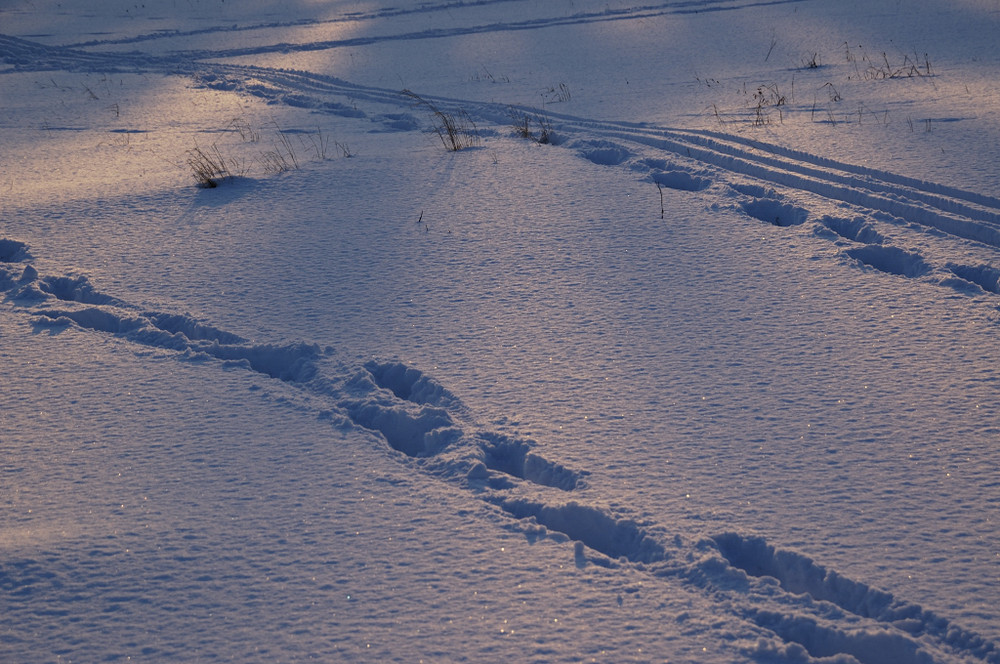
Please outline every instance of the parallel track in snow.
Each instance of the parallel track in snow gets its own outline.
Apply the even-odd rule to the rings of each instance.
[[[298,52],[322,50],[395,41],[409,41],[492,33],[542,29],[562,26],[654,18],[662,16],[727,11],[800,3],[806,0],[668,0],[661,2],[617,8],[606,6],[598,11],[581,11],[570,14],[555,14],[550,16],[467,25],[439,26],[408,32],[339,39],[275,44],[222,51],[176,51],[172,57],[186,60],[263,54],[273,52]],[[295,21],[277,21],[244,25],[223,25],[183,31],[159,31],[115,39],[93,40],[65,45],[70,48],[116,46],[210,34],[314,28],[345,25],[417,15],[430,17],[439,22],[446,15],[449,23],[453,22],[453,13],[465,9],[512,3],[525,3],[531,0],[452,0],[438,3],[421,3],[415,7],[390,8],[371,11],[358,11],[327,19],[307,19]]]
[[[749,176],[783,188],[796,189],[898,217],[962,238],[1000,248],[1000,199],[982,194],[928,181],[923,181],[889,172],[845,163],[776,145],[719,132],[650,127],[639,127],[607,122],[597,123],[567,118],[560,128],[569,127],[605,137],[638,143],[686,157],[736,174]]]
[[[562,138],[598,138],[640,145],[701,163],[738,176],[747,176],[787,190],[798,190],[894,217],[960,238],[1000,248],[1000,198],[951,186],[839,161],[772,144],[722,132],[681,129],[623,122],[597,121],[525,107],[427,96],[437,107],[469,113],[476,121],[509,124],[512,110],[532,116],[543,114]],[[302,72],[278,71],[251,66],[219,65],[211,70],[227,80],[210,82],[213,87],[241,86],[243,81],[251,79],[259,84],[247,92],[275,101],[285,95],[297,95],[297,104],[308,104],[300,95],[313,95],[315,107],[322,108],[324,98],[339,97],[412,108],[412,100],[397,91],[357,85],[331,77]]]
[[[615,144],[627,155],[640,152],[678,159],[713,170],[722,181],[750,179],[782,191],[777,197],[794,199],[794,191],[846,205],[863,216],[926,229],[926,236],[941,234],[994,249],[1000,248],[1000,198],[947,185],[844,162],[721,131],[695,130],[620,121],[595,120],[529,107],[425,95],[440,109],[468,113],[477,123],[510,126],[512,114],[546,117],[562,142],[603,140]],[[189,53],[159,57],[138,53],[97,53],[78,48],[51,46],[0,34],[0,58],[16,70],[127,71],[188,75],[207,87],[252,95],[271,103],[282,103],[345,116],[380,118],[357,108],[357,103],[393,107],[404,113],[414,113],[413,100],[401,91],[357,84],[335,77],[300,71],[210,61],[226,53]],[[931,269],[919,255],[904,254],[902,266],[896,248],[883,253],[877,247],[869,252],[880,253],[873,262],[846,251],[846,255],[894,274],[923,274]],[[938,266],[973,287],[1000,294],[989,264],[968,265],[957,259]],[[752,201],[745,210],[753,217],[779,225],[803,222],[809,211],[788,203],[758,204]],[[706,10],[705,3],[679,3],[642,6],[623,12],[567,17],[573,20],[607,20],[637,16],[643,12],[669,12]],[[653,181],[670,187],[674,180],[647,159],[637,164]],[[722,0],[711,7],[717,10],[743,5]],[[430,12],[452,6],[447,3],[427,8]],[[679,188],[689,187],[684,175]],[[826,224],[839,233],[837,222]],[[491,29],[507,29],[511,26],[493,25]],[[423,39],[435,36],[423,31]],[[261,54],[263,46],[251,52]]]

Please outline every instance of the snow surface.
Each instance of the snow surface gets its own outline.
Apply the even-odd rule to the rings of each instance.
[[[999,8],[995,1],[647,0],[485,0],[420,2],[179,0],[159,3],[10,0],[0,3],[0,616],[0,662],[209,661],[1000,662],[1000,480],[1000,348],[1000,199]],[[223,157],[234,176],[199,189],[187,161],[199,152]],[[434,133],[435,110],[469,125],[468,149],[448,151]]]

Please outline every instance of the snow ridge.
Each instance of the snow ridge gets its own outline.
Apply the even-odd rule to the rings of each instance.
[[[280,345],[255,343],[185,315],[145,311],[125,300],[100,293],[85,276],[39,276],[25,244],[1,238],[0,287],[4,301],[44,328],[75,327],[94,333],[112,335],[125,342],[175,353],[178,359],[219,363],[272,378],[326,404],[317,421],[331,420],[370,434],[402,463],[491,506],[532,541],[547,537],[558,542],[574,541],[575,565],[597,564],[610,569],[625,567],[649,575],[650,582],[682,583],[689,590],[704,594],[759,638],[743,648],[749,657],[762,661],[920,664],[943,661],[977,661],[1000,664],[1000,647],[921,607],[827,569],[800,553],[780,550],[760,537],[729,531],[706,538],[666,532],[661,526],[645,522],[626,507],[604,507],[587,498],[586,470],[571,470],[539,454],[537,442],[484,429],[455,395],[419,370],[397,361],[368,361],[361,367],[333,370],[324,360],[332,352],[303,342]],[[862,233],[865,225],[837,221],[831,225]],[[981,272],[984,281],[997,275]]]

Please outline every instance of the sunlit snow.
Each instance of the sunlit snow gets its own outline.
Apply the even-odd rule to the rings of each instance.
[[[341,0],[181,0],[162,2],[7,0],[0,11],[0,661],[487,662],[999,662],[1000,350],[1000,103],[1000,7],[992,0],[684,0],[439,0],[417,3]]]

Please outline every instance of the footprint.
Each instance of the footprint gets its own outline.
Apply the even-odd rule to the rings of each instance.
[[[900,633],[888,630],[865,628],[845,630],[830,624],[825,624],[812,616],[790,615],[772,611],[755,611],[751,617],[760,626],[773,632],[784,640],[801,645],[814,658],[833,658],[837,662],[856,662],[863,664],[934,664],[935,659],[914,640]],[[849,659],[843,659],[842,655],[847,655]]]
[[[732,565],[753,577],[771,577],[777,579],[782,588],[793,594],[807,594],[818,600],[829,601],[852,613],[864,617],[877,617],[885,614],[886,610],[894,601],[891,595],[839,576],[836,572],[828,571],[803,555],[788,551],[777,550],[761,537],[746,537],[733,532],[712,536],[722,555]]]
[[[919,254],[908,252],[897,247],[871,244],[848,250],[846,254],[860,263],[889,274],[915,278],[925,275],[931,271],[931,267]]]
[[[570,145],[584,158],[596,164],[610,166],[618,165],[624,162],[632,156],[630,152],[622,146],[613,142],[604,140],[579,140]]]
[[[570,491],[582,486],[582,473],[572,471],[556,463],[547,460],[531,451],[532,446],[529,442],[494,433],[481,433],[479,446],[482,452],[482,462],[488,469],[537,484]]]
[[[149,312],[144,315],[154,326],[166,332],[174,334],[180,334],[192,341],[202,340],[215,341],[221,344],[231,345],[236,344],[244,344],[248,341],[241,337],[198,322],[188,315],[179,315],[153,312]]]
[[[564,534],[572,540],[581,542],[586,546],[613,559],[624,558],[631,562],[651,563],[666,560],[665,548],[635,522],[629,519],[619,519],[598,508],[573,502],[555,506],[523,499],[498,499],[497,503],[504,511],[518,519],[531,519],[550,530]]]
[[[1000,294],[1000,269],[985,265],[979,266],[972,266],[950,263],[946,267],[957,277],[976,286],[989,293]]]
[[[44,277],[38,280],[38,288],[43,292],[53,296],[59,300],[77,302],[85,304],[121,306],[123,303],[115,298],[101,293],[95,290],[87,278],[83,276],[62,276],[58,277]]]
[[[706,178],[693,175],[689,172],[684,170],[669,170],[654,173],[651,177],[655,183],[667,187],[678,190],[695,192],[704,190],[712,185],[712,180]]]
[[[0,238],[0,262],[5,263],[13,263],[22,261],[30,258],[28,251],[28,247],[25,243],[18,241],[4,238]]]
[[[870,245],[880,245],[885,242],[885,238],[875,230],[873,226],[860,216],[853,219],[847,219],[828,216],[824,216],[819,221],[822,226],[844,239]]]
[[[808,217],[808,211],[800,207],[768,198],[754,200],[742,204],[742,208],[749,216],[776,226],[785,227],[802,224]]]
[[[390,390],[400,399],[419,404],[428,404],[444,406],[457,406],[458,400],[441,385],[427,377],[419,371],[397,362],[383,363],[371,361],[364,365],[365,369],[370,373],[374,381],[379,387]]]
[[[0,237],[0,291],[11,291],[25,274],[31,274],[35,270],[30,265],[24,268],[16,264],[31,258],[25,243]]]
[[[800,643],[814,656],[823,657],[842,653],[851,655],[863,663],[894,662],[913,663],[934,661],[912,638],[930,634],[951,649],[993,663],[1000,662],[1000,652],[993,643],[954,625],[917,605],[899,601],[892,594],[849,579],[832,570],[828,570],[801,554],[776,549],[760,537],[747,537],[730,532],[714,536],[720,552],[731,565],[750,576],[775,578],[783,589],[795,595],[807,595],[817,601],[828,602],[854,615],[881,623],[880,629],[851,632],[838,628],[823,627],[810,618],[801,619],[779,614],[758,613],[755,621],[786,639]]]
[[[443,408],[423,407],[412,412],[402,407],[368,401],[347,405],[347,413],[352,421],[363,428],[379,432],[383,436],[390,447],[410,457],[430,457],[438,454],[461,437],[461,431]]]

